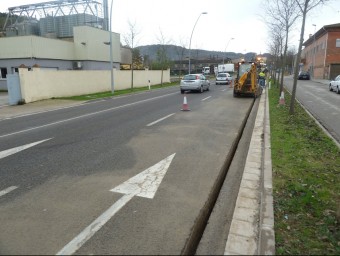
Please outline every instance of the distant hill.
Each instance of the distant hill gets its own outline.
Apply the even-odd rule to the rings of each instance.
[[[250,59],[256,54],[253,52],[249,52],[245,54],[232,52],[227,52],[225,53],[221,51],[212,51],[197,49],[191,49],[191,59],[222,59],[224,58],[237,59],[245,56],[246,59]],[[180,46],[172,45],[166,45],[167,57],[172,61],[180,60],[183,55],[182,59],[188,56],[189,50]],[[139,49],[141,55],[148,56],[150,60],[157,60],[157,52],[161,45],[156,44],[154,45],[150,45],[135,47]],[[260,55],[267,57],[271,56],[269,53],[262,54]]]

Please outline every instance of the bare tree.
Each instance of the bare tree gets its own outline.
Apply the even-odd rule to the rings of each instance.
[[[169,67],[170,63],[169,59],[167,55],[167,49],[169,45],[171,42],[171,40],[166,38],[160,28],[160,33],[158,37],[157,35],[158,44],[159,42],[159,47],[157,52],[158,60],[160,64],[161,70],[161,85],[163,85],[163,73],[164,69]]]
[[[134,78],[133,80],[134,62],[134,58],[133,53],[134,55],[134,49],[136,41],[136,38],[140,32],[138,29],[137,29],[135,21],[133,24],[131,21],[128,21],[129,29],[129,34],[128,32],[125,36],[124,34],[124,40],[126,44],[131,50],[132,57],[131,62],[131,90],[133,90]]]
[[[317,6],[325,3],[330,0],[295,0],[295,1],[302,16],[302,20],[300,38],[297,56],[296,59],[294,71],[294,78],[292,94],[290,105],[289,113],[294,115],[295,109],[295,103],[297,84],[297,80],[299,68],[299,64],[301,60],[302,44],[303,44],[306,18],[308,12]]]
[[[271,37],[270,46],[271,52],[274,57],[273,62],[273,67],[272,76],[274,80],[278,80],[276,76],[277,76],[277,72],[276,71],[280,65],[280,59],[282,58],[283,40],[284,39],[283,30],[280,26],[280,25],[272,23],[273,24],[269,24],[269,28]],[[280,76],[280,72],[279,72],[279,78]]]
[[[290,73],[292,76],[293,72],[294,62],[294,57],[297,53],[296,47],[294,46],[290,46],[290,47],[287,52],[287,66],[290,67]]]
[[[176,47],[176,52],[177,56],[180,61],[180,71],[178,75],[179,75],[179,79],[180,79],[183,66],[183,62],[185,54],[185,53],[187,50],[185,47],[187,44],[183,42],[184,41],[180,39],[180,46],[182,47]]]
[[[289,35],[291,29],[300,15],[300,12],[298,11],[297,4],[295,0],[266,0],[266,13],[270,19],[269,24],[272,26],[277,27],[277,29],[281,29],[284,33],[284,44],[283,51],[281,59],[281,66],[280,95],[283,90],[283,86],[284,68],[286,66]]]

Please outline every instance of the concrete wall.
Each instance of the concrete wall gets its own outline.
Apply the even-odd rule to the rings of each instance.
[[[73,42],[58,39],[54,39],[36,36],[26,36],[6,37],[0,38],[0,59],[23,59],[30,58],[58,60],[83,60],[110,61],[109,44],[110,32],[87,26],[73,27],[74,35]],[[121,63],[120,39],[120,35],[116,33],[112,33],[113,62]]]
[[[109,52],[110,32],[95,28],[86,26],[79,26],[73,28],[74,38],[74,44],[75,60],[89,60],[106,61],[110,61],[110,56]],[[120,63],[121,61],[120,35],[116,33],[112,33],[112,45],[113,61]]]
[[[107,70],[81,70],[77,71],[69,70],[63,70],[59,71],[51,70],[46,70],[38,68],[34,68],[30,71],[20,68],[19,70],[20,84],[22,96],[26,103],[56,97],[65,97],[81,95],[107,91],[111,91],[111,72]],[[150,85],[161,84],[161,79],[162,71],[156,70],[147,70],[143,71],[134,71],[134,88],[147,86],[150,79]],[[114,68],[114,90],[119,90],[131,88],[131,71],[115,70]],[[170,69],[163,71],[163,83],[170,83]]]
[[[69,42],[61,40],[52,39],[35,36],[20,36],[16,37],[6,37],[0,39],[0,48],[5,50],[0,51],[0,59],[32,58],[58,59],[71,60],[75,60],[74,50],[74,46],[73,42]]]
[[[15,68],[17,68],[22,64],[29,68],[32,68],[32,66],[37,64],[42,69],[66,70],[73,70],[73,61],[68,60],[64,60],[44,59],[31,58],[29,59],[0,59],[0,68],[7,68],[7,74],[13,74]],[[81,61],[83,70],[110,70],[110,62],[89,61],[85,60],[86,61]],[[0,90],[7,90],[7,78],[0,78]],[[119,63],[113,63],[114,67],[119,68],[120,67]]]

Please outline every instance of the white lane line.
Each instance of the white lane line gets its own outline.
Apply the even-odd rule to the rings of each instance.
[[[209,96],[203,99],[201,100],[204,101],[212,97],[213,96]]]
[[[144,100],[139,101],[132,103],[127,104],[116,107],[111,108],[95,112],[78,116],[76,117],[66,119],[50,123],[44,125],[38,126],[23,130],[7,134],[3,135],[0,136],[0,138],[8,137],[9,136],[18,134],[34,130],[63,123],[82,118],[95,115],[101,113],[107,112],[119,109],[126,107],[131,106],[150,101],[157,99],[166,97],[171,95],[178,94],[178,92],[174,92],[176,93],[172,93]]]
[[[223,92],[227,90],[225,89],[224,89],[220,91],[222,91]]]
[[[148,124],[147,126],[151,126],[168,118],[174,115],[176,113],[171,113],[173,114],[170,114],[153,122]]]
[[[95,220],[87,227],[76,237],[55,255],[70,255],[74,253],[88,240],[108,221],[110,220],[112,216],[113,216],[128,202],[136,195],[133,194],[126,194],[115,203],[107,210]]]
[[[47,139],[32,143],[21,146],[20,146],[13,148],[2,151],[0,151],[0,159],[4,158],[11,155],[19,152],[23,150],[27,149],[36,145],[42,143],[51,139],[53,138],[48,138],[50,139]]]
[[[18,188],[19,187],[14,186],[10,186],[12,187],[9,187],[4,190],[0,191],[0,197],[5,195],[6,194],[10,193],[12,191]]]

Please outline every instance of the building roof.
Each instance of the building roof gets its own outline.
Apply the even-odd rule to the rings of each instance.
[[[317,39],[321,37],[325,34],[332,31],[339,31],[340,33],[340,23],[335,23],[337,24],[332,24],[323,26],[322,28],[318,30],[315,34],[309,37],[303,44],[305,47],[313,43],[314,42],[314,38]]]

